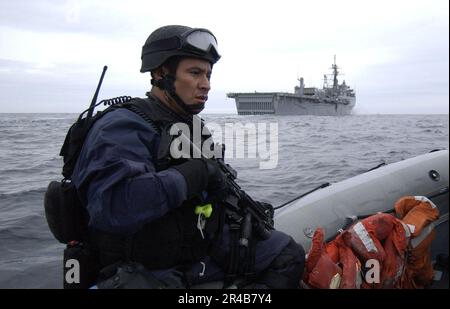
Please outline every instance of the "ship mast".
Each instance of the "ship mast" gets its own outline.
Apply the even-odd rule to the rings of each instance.
[[[337,90],[338,86],[338,81],[337,77],[339,73],[338,68],[336,64],[336,55],[334,55],[334,64],[332,65],[333,75],[333,89],[336,90]]]

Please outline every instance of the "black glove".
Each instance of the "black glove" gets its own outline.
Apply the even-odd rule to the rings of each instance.
[[[205,190],[208,184],[208,169],[206,163],[201,159],[192,159],[185,162],[181,164],[173,166],[172,167],[181,173],[185,179],[187,186],[187,198],[189,199],[199,195]]]
[[[202,191],[207,190],[209,199],[217,201],[225,197],[228,192],[225,176],[221,171],[217,163],[211,159],[192,159],[180,164],[172,167],[180,172],[186,180],[187,186],[187,195],[188,199],[201,195]]]
[[[255,202],[258,203],[260,207],[264,209],[264,211],[269,217],[269,218],[273,220],[274,216],[274,206],[269,203],[258,201]]]
[[[203,161],[206,163],[208,171],[208,184],[206,189],[207,191],[209,200],[217,202],[223,200],[228,194],[228,185],[226,180],[226,176],[224,174],[221,170],[218,163],[212,159],[204,159]]]

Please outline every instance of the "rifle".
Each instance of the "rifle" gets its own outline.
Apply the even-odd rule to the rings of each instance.
[[[223,159],[225,150],[224,145],[222,145],[222,158],[215,158],[215,159],[226,178],[230,193],[225,200],[225,204],[236,212],[244,214],[237,218],[235,218],[238,223],[242,223],[244,224],[242,240],[248,239],[248,237],[251,232],[250,226],[253,225],[256,232],[262,239],[266,239],[270,237],[271,232],[274,228],[274,224],[273,217],[274,211],[272,207],[266,207],[262,204],[257,202],[250,197],[236,182],[237,173],[230,165],[225,163]],[[174,131],[178,133],[178,138],[180,138],[183,145],[189,144],[194,158],[208,159],[204,155],[199,147],[193,143],[191,139],[184,135],[182,130],[176,127]],[[252,223],[246,213],[250,214],[253,222]],[[175,123],[173,126],[178,126]]]
[[[248,211],[256,221],[253,223],[257,233],[262,236],[263,239],[267,239],[270,235],[270,231],[274,229],[273,213],[273,209],[264,206],[252,199],[235,181],[237,173],[230,165],[225,163],[222,155],[222,158],[217,158],[216,160],[227,179],[227,183],[230,190],[230,195],[237,198],[238,201],[237,206],[245,209],[243,211]],[[230,206],[236,207],[236,202],[230,203],[230,196],[226,200]],[[224,153],[224,145],[222,145],[222,153]]]

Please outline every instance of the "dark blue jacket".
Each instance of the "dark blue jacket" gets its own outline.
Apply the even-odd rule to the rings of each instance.
[[[93,125],[86,139],[72,176],[72,180],[79,192],[81,198],[88,211],[90,218],[89,227],[103,231],[127,235],[136,232],[145,224],[161,217],[174,208],[180,206],[187,197],[187,185],[183,176],[177,170],[170,168],[156,173],[155,167],[160,136],[149,124],[138,115],[124,108],[120,108],[106,114]]]

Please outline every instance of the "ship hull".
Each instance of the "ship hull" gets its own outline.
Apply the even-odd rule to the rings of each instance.
[[[239,115],[254,115],[263,114],[286,115],[306,115],[333,116],[350,115],[355,105],[355,97],[340,97],[338,101],[328,98],[320,98],[313,96],[302,96],[285,93],[237,93],[228,96],[235,99],[237,110]]]

